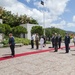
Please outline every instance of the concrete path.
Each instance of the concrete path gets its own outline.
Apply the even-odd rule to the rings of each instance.
[[[32,55],[25,56],[14,58],[12,58],[8,60],[0,61],[0,75],[75,75],[75,47],[71,48],[70,53],[66,54],[65,53],[65,49],[61,50],[60,50],[56,53],[53,52],[53,51],[41,53],[36,54]],[[16,54],[24,53],[25,52],[36,51],[35,49],[33,50],[30,49],[30,46],[22,46],[24,47],[20,47],[16,48]],[[3,57],[3,55],[8,54],[10,54],[10,49],[8,48],[0,48],[0,57]],[[51,45],[47,45],[46,48],[43,49],[49,49],[47,48]],[[72,43],[69,45],[73,45]],[[61,45],[64,46],[64,44]]]

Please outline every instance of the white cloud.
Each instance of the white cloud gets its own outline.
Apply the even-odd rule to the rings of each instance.
[[[69,27],[75,27],[75,14],[73,17],[73,22],[69,23],[71,22],[67,23],[68,28]]]
[[[58,24],[51,24],[52,22],[58,20],[62,18],[58,17],[63,14],[65,12],[67,3],[69,0],[44,0],[45,4],[45,11],[44,9],[45,13],[45,23],[46,27],[53,25],[54,26],[58,27],[63,28],[63,24],[65,24],[65,21],[61,22]],[[0,6],[2,6],[6,9],[10,11],[13,11],[11,12],[16,14],[16,13],[20,14],[18,15],[25,14],[32,17],[38,21],[40,25],[43,25],[43,11],[39,9],[39,10],[35,8],[31,8],[22,3],[17,0],[0,0]],[[35,2],[38,0],[34,0],[35,4],[34,2],[35,6],[38,6],[40,8],[43,6],[39,3],[41,2]],[[28,2],[30,2],[30,0],[25,0]]]
[[[75,27],[75,23],[68,23],[67,26],[70,27]]]
[[[62,14],[62,12],[63,14],[66,8],[66,6],[69,0],[44,0],[44,4],[45,8],[49,10],[52,15],[57,15],[57,16]],[[39,2],[35,2],[34,5],[36,5],[38,7],[42,7],[41,3]]]
[[[60,19],[62,19],[59,16],[62,15],[64,12],[68,12],[70,10],[66,9],[66,7],[69,0],[44,0],[44,3],[45,3],[44,7],[46,11],[45,11],[45,15],[46,16],[45,19],[47,20],[45,22],[47,28],[48,26],[52,26],[52,25],[56,27],[63,28],[63,24],[62,23],[64,23],[65,26],[65,21],[63,21],[63,22],[61,21],[62,23],[61,24],[59,23],[59,24],[51,24],[53,21],[56,21]],[[37,1],[37,2],[34,3],[35,6],[37,6],[38,8],[42,8],[43,9],[43,7],[40,2]],[[48,12],[47,12],[48,11]],[[51,25],[50,24],[51,24]]]
[[[73,17],[73,22],[75,22],[75,14]]]
[[[64,29],[64,28],[66,24],[67,23],[63,20],[59,23],[51,23],[49,27],[54,27]]]

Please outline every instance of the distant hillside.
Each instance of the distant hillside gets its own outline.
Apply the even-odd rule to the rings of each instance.
[[[65,31],[70,34],[75,34],[75,32],[71,31]]]
[[[75,32],[71,31],[67,31],[59,28],[52,27],[50,28],[46,28],[46,31],[45,32],[47,37],[49,37],[53,35],[55,33],[60,34],[64,37],[66,32],[70,34],[75,34]]]

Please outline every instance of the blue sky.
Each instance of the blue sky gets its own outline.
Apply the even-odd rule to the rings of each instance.
[[[20,16],[22,14],[26,14],[26,15],[35,19],[38,21],[39,25],[44,26],[43,19],[43,12],[44,10],[45,18],[45,27],[51,27],[52,26],[57,27],[62,29],[71,31],[75,31],[75,7],[74,9],[75,5],[75,0],[43,0],[45,3],[44,9],[43,6],[40,4],[41,0],[0,0],[0,6],[4,7],[6,10],[13,11],[11,12],[17,14],[17,12]]]

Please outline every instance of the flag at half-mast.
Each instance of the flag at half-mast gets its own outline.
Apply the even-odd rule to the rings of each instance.
[[[41,4],[44,5],[44,3],[45,2],[41,1]]]

